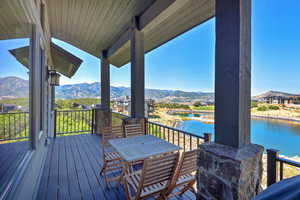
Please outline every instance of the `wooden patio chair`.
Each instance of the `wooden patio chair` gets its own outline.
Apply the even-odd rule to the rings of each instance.
[[[195,187],[193,187],[196,181],[197,161],[197,150],[193,150],[191,151],[183,152],[177,167],[176,172],[167,191],[165,196],[170,197],[176,195],[181,195],[185,193],[185,192],[189,190],[195,194],[196,196],[196,192],[194,188]],[[176,193],[172,194],[175,188],[179,189]]]
[[[129,125],[125,125],[125,137],[129,137],[134,136],[143,135],[145,134],[143,128],[141,124],[127,124]]]
[[[122,126],[115,126],[111,127],[106,127],[102,129],[102,139],[101,141],[103,157],[103,166],[100,172],[100,175],[104,175],[105,181],[108,186],[108,182],[120,180],[120,177],[116,176],[111,177],[108,177],[110,172],[112,176],[113,173],[123,169],[123,161],[118,152],[115,151],[113,147],[109,144],[108,140],[117,138],[124,137],[123,129]]]
[[[168,154],[161,156],[145,160],[143,166],[142,170],[136,171],[125,175],[125,185],[126,195],[128,200],[134,200],[144,199],[153,196],[158,196],[163,199],[162,193],[163,195],[165,191],[168,188],[176,169],[176,167],[179,157],[179,153],[171,153],[173,154]]]
[[[111,131],[115,138],[124,138],[125,136],[124,129],[123,131],[123,126],[119,125],[121,126],[113,126],[111,127]]]

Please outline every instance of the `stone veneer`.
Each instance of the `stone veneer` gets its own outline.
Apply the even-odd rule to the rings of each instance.
[[[199,146],[198,163],[198,172],[197,176],[198,186],[198,192],[197,199],[222,200],[251,200],[257,193],[261,191],[262,169],[262,156],[264,148],[260,145],[250,144],[239,149],[215,143],[204,143]]]
[[[95,125],[94,129],[96,134],[101,134],[101,131],[103,127],[110,127],[112,123],[112,114],[111,110],[106,110],[101,108],[97,108],[94,110],[95,114]]]

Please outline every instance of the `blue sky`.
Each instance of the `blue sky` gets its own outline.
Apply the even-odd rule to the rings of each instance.
[[[296,0],[286,0],[284,4],[281,0],[253,0],[252,23],[252,95],[258,94],[270,90],[276,90],[294,93],[300,93],[300,83],[299,79],[300,69],[300,1]],[[214,80],[215,22],[213,19],[193,29],[147,54],[145,59],[146,75],[146,88],[169,89],[177,89],[189,91],[203,91],[210,92],[214,90]],[[100,60],[59,40],[53,41],[85,61],[72,79],[62,77],[62,84],[84,82],[92,82],[99,81],[100,77]],[[26,70],[22,67],[7,53],[7,49],[11,49],[29,44],[27,40],[14,40],[12,41],[0,41],[0,64],[1,62],[0,76],[5,76],[12,75],[26,77]],[[111,84],[119,86],[130,86],[130,65],[128,64],[121,68],[111,67]]]

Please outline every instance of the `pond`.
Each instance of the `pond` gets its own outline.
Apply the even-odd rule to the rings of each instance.
[[[254,143],[263,145],[266,149],[271,148],[280,150],[280,154],[288,156],[300,156],[300,123],[296,123],[279,120],[267,119],[256,119],[251,120],[251,142]],[[198,120],[193,119],[210,114],[184,114],[185,117],[190,117],[194,120],[187,120],[183,122],[179,128],[186,131],[200,135],[203,135],[205,132],[214,134],[214,123],[204,123]]]

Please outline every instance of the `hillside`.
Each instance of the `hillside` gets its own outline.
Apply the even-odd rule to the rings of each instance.
[[[268,97],[275,96],[279,96],[288,97],[297,95],[298,94],[284,93],[286,92],[274,91],[269,91],[264,93],[263,93],[259,95],[252,97],[252,99],[259,100],[263,100],[263,98]]]
[[[21,97],[28,97],[29,93],[28,86],[29,88],[29,84],[28,80],[26,80],[16,77],[10,76],[8,77],[0,78],[0,97],[2,96]]]
[[[150,98],[169,101],[190,101],[195,100],[210,101],[214,100],[214,93],[193,92],[189,92],[178,90],[168,90],[150,89],[146,89],[145,94],[146,98]],[[99,81],[94,83],[82,83],[76,84],[62,85],[56,88],[56,97],[59,98],[69,99],[80,98],[94,98],[100,96],[100,85]],[[0,96],[24,97],[28,97],[28,90],[29,84],[28,80],[24,80],[20,78],[16,77],[5,77],[0,79]],[[117,87],[111,86],[111,94],[112,98],[117,98],[126,96],[130,96],[131,92],[129,87]]]

